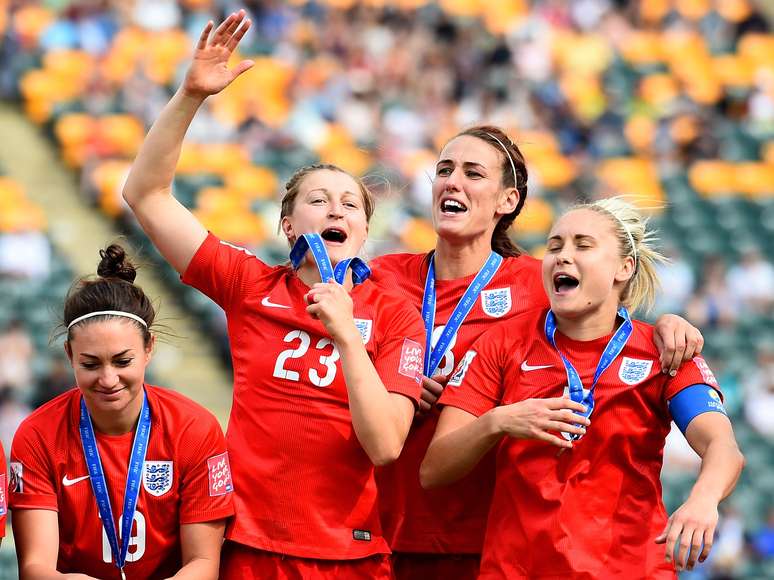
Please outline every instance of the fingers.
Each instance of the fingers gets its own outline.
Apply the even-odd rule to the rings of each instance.
[[[545,399],[548,408],[553,410],[560,409],[568,409],[585,414],[587,410],[586,406],[580,403],[573,401],[567,397],[557,397]]]
[[[589,418],[567,410],[554,411],[549,414],[550,419],[554,421],[559,421],[571,424],[578,424],[582,426],[588,427],[591,423]]]
[[[576,425],[571,423],[567,423],[560,421],[549,421],[546,426],[546,429],[552,431],[569,433],[571,434],[584,435],[586,432],[586,428],[581,426]]]
[[[679,548],[675,563],[678,570],[684,569],[691,553],[693,549],[694,543],[693,537],[694,535],[694,528],[690,527],[683,527],[678,544]]]
[[[572,449],[572,442],[560,437],[547,432],[541,432],[536,435],[535,439],[541,440],[547,442],[552,445],[565,449]]]
[[[203,30],[198,40],[196,47],[197,51],[206,48],[207,42],[209,35],[212,30],[214,25],[213,21],[209,21]]]
[[[695,527],[692,531],[687,560],[684,565],[688,570],[692,570],[696,564],[698,558],[703,549],[703,544],[704,532]]]
[[[224,40],[226,36],[226,32],[231,25],[237,17],[236,13],[232,13],[218,26],[211,40],[211,44],[224,44]]]
[[[701,333],[695,328],[691,327],[686,336],[686,349],[683,357],[682,362],[686,362],[691,360],[701,352],[704,342]]]
[[[666,535],[664,539],[665,545],[665,560],[670,563],[673,559],[675,548],[683,525],[677,524],[670,518],[667,525],[667,528],[662,536]]]
[[[229,50],[233,51],[235,49],[250,27],[252,22],[248,19],[243,22],[241,27],[231,36],[226,44]]]
[[[714,538],[714,525],[704,530],[703,539],[703,547],[699,556],[698,560],[700,563],[705,561],[709,555],[713,544]]]
[[[433,394],[436,398],[440,396],[443,391],[444,386],[438,382],[438,375],[434,376],[436,377],[430,378],[423,376],[422,379],[422,384],[423,390],[426,390]]]
[[[424,414],[430,411],[432,407],[432,405],[422,399],[420,399],[418,409],[416,414]]]
[[[240,75],[248,70],[254,66],[255,62],[251,60],[244,60],[239,63],[233,70],[234,78],[238,77]]]

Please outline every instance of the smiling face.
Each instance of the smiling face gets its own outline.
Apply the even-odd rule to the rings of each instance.
[[[365,208],[365,202],[358,183],[348,173],[326,169],[319,169],[306,174],[300,183],[290,213],[282,218],[281,226],[291,245],[303,233],[318,233],[322,236],[331,260],[334,264],[345,258],[357,255],[366,241],[368,232],[368,220]],[[312,259],[310,253],[306,259]]]
[[[550,232],[542,267],[544,287],[549,298],[553,312],[559,317],[574,319],[593,313],[614,314],[618,307],[622,291],[633,273],[634,262],[631,257],[622,258],[620,245],[616,235],[612,218],[598,212],[586,209],[577,209],[567,213],[560,218]]]
[[[142,402],[142,390],[146,368],[151,358],[153,339],[145,346],[142,332],[134,321],[124,319],[106,319],[82,323],[73,327],[69,339],[65,344],[65,349],[75,375],[76,383],[82,394],[96,427],[125,424],[127,418],[134,419],[139,413]]]
[[[433,198],[432,222],[437,234],[444,239],[462,241],[481,238],[490,240],[495,227],[500,218],[516,209],[519,197],[515,188],[505,188],[502,183],[504,154],[482,139],[468,135],[461,135],[451,140],[442,150],[438,160],[432,188]]]

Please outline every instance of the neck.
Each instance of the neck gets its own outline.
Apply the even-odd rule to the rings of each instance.
[[[597,339],[611,334],[617,326],[617,307],[611,311],[610,309],[601,309],[581,315],[577,317],[567,317],[554,313],[556,321],[557,329],[565,336],[573,340],[582,341],[588,341]]]
[[[305,259],[296,271],[296,275],[306,286],[311,287],[315,284],[321,282],[319,270],[312,257]],[[353,288],[352,273],[351,268],[345,277],[343,285],[348,291]],[[335,269],[336,262],[331,264]]]
[[[458,243],[438,238],[435,253],[435,262],[436,278],[445,280],[462,278],[477,273],[485,263],[491,252],[491,241],[483,236],[473,240],[466,240]]]
[[[104,413],[97,410],[96,412],[89,407],[88,400],[86,403],[91,419],[94,428],[97,432],[108,435],[122,435],[133,431],[137,425],[142,407],[142,394],[141,394],[125,408],[118,412]]]

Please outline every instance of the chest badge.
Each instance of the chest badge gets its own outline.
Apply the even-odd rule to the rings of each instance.
[[[618,374],[620,380],[627,385],[635,385],[643,381],[649,376],[653,364],[653,360],[636,359],[627,357],[623,357]]]
[[[372,330],[372,320],[368,319],[361,319],[355,318],[354,321],[357,328],[360,333],[363,343],[363,344],[367,344],[370,339]]]
[[[509,312],[512,304],[510,287],[481,291],[481,302],[484,313],[491,317],[498,318],[503,316]]]
[[[173,481],[173,461],[145,461],[144,466],[142,479],[145,490],[152,495],[158,497],[163,495],[171,489]]]

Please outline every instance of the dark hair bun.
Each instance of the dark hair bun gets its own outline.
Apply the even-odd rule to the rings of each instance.
[[[117,244],[112,244],[105,249],[100,251],[101,260],[97,269],[97,274],[103,278],[119,278],[133,284],[137,274],[136,268],[127,257],[124,248]]]

